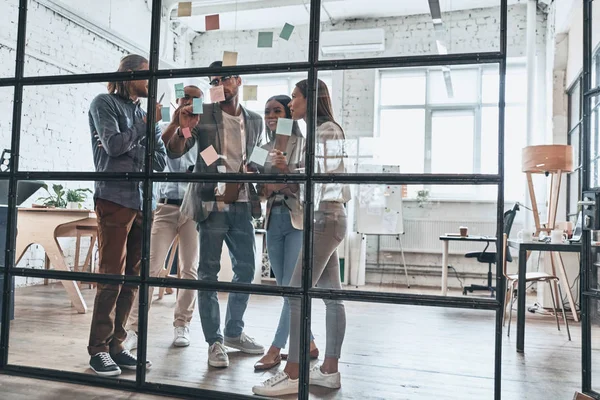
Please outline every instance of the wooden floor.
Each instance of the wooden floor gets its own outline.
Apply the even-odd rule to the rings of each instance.
[[[494,313],[489,311],[467,310],[346,302],[347,329],[340,366],[343,386],[338,392],[311,387],[311,399],[411,399],[493,399],[494,375]],[[65,292],[59,284],[16,289],[16,319],[11,323],[9,358],[11,364],[57,369],[89,374],[87,349],[91,312],[81,315],[71,307]],[[568,341],[564,326],[559,333],[552,317],[527,313],[526,354],[518,354],[515,349],[516,331],[514,322],[511,338],[503,334],[502,377],[503,399],[526,399],[531,400],[570,399],[580,387],[581,353],[580,329],[578,324],[571,323],[572,342]],[[276,370],[260,373],[254,373],[253,366],[258,357],[243,355],[237,352],[230,353],[230,367],[221,371],[207,366],[207,345],[204,341],[196,310],[191,326],[192,344],[189,348],[172,348],[174,294],[155,302],[150,312],[148,357],[155,365],[147,376],[148,381],[251,395],[251,386],[270,377]],[[103,398],[128,399],[150,399],[155,397],[110,392],[101,389],[49,383],[31,385],[14,383],[14,377],[0,376],[0,391],[13,397],[0,396],[4,399]],[[252,295],[246,315],[246,332],[266,346],[270,344],[280,310],[281,298]],[[317,343],[324,354],[325,335],[324,308],[321,300],[313,303],[313,329]],[[85,289],[83,293],[91,311],[93,304],[94,290]],[[600,333],[594,329],[594,344],[600,344]],[[120,376],[126,379],[136,379],[132,371]],[[411,293],[424,292],[417,288],[410,288]],[[222,295],[222,313],[227,299]]]

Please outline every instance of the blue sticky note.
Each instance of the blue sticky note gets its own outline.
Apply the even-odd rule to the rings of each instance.
[[[193,114],[202,114],[203,112],[203,98],[199,97],[201,98],[193,98]]]
[[[291,136],[292,131],[293,121],[292,119],[282,118],[278,118],[276,130],[276,134],[286,135],[287,136]]]
[[[258,42],[257,47],[260,48],[271,48],[273,44],[273,32],[259,32],[258,35]]]
[[[293,32],[294,28],[294,26],[286,22],[279,36],[281,38],[287,41],[288,40],[289,40]]]
[[[178,83],[174,85],[174,87],[177,100],[178,98],[182,98],[185,96],[184,91],[184,87],[183,83]]]
[[[166,106],[168,107],[162,107],[161,109],[161,113],[162,121],[165,122],[170,122],[170,107]]]

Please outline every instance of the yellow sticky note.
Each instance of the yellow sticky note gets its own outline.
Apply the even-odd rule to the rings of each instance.
[[[236,52],[224,51],[223,56],[223,66],[236,66],[237,64],[238,53]]]
[[[177,16],[180,17],[188,17],[192,15],[192,2],[179,2],[178,7],[178,12]]]
[[[257,86],[255,85],[244,85],[243,88],[243,100],[246,101],[256,101],[257,99]]]

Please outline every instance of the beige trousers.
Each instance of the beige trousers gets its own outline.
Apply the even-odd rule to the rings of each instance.
[[[150,259],[150,277],[158,277],[164,266],[167,254],[175,238],[179,234],[179,266],[181,279],[187,279],[198,280],[199,239],[195,221],[182,215],[179,207],[175,205],[159,204],[155,210],[151,234]],[[196,304],[197,290],[178,289],[173,325],[176,327],[189,326]],[[129,317],[128,328],[137,332],[138,328],[138,295]],[[152,299],[154,287],[149,286],[149,298]]]

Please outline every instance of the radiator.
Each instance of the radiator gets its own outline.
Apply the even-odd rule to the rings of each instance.
[[[459,221],[447,220],[443,221],[426,219],[405,219],[404,224],[405,234],[401,236],[404,252],[431,253],[441,254],[442,250],[442,243],[439,239],[439,236],[449,233],[458,233],[459,226],[467,226],[469,230],[469,234],[476,235],[487,235],[494,236],[496,231],[496,221]],[[462,242],[452,241],[449,246],[449,254],[464,254],[471,251],[482,251],[486,243],[476,242]],[[400,251],[400,243],[395,236],[380,236],[380,251]],[[517,232],[521,229],[516,222],[513,227],[512,232]],[[488,250],[494,251],[496,245],[492,243]]]

